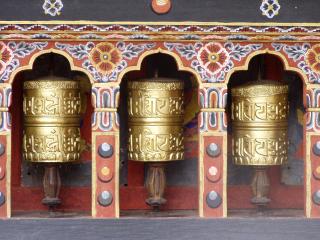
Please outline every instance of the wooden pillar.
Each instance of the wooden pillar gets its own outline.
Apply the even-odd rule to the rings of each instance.
[[[227,217],[227,212],[227,140],[226,117],[225,108],[226,102],[225,102],[227,90],[226,86],[219,87],[211,86],[200,90],[200,99],[201,111],[199,117],[199,167],[199,213],[200,217],[210,218],[211,217]]]
[[[0,108],[0,165],[0,218],[10,218],[11,216],[11,155],[11,125],[8,107],[9,107],[11,94],[11,87],[7,84],[0,84],[0,93],[1,97]]]
[[[305,212],[307,217],[312,218],[320,218],[320,125],[319,121],[320,115],[319,89],[314,86],[314,87],[307,88],[307,102],[306,125],[306,149],[305,172]]]
[[[119,218],[119,138],[118,115],[116,107],[117,105],[117,95],[119,87],[117,86],[111,86],[107,85],[94,86],[95,90],[93,92],[93,101],[95,109],[94,115],[92,119],[92,199],[92,216],[99,218]]]

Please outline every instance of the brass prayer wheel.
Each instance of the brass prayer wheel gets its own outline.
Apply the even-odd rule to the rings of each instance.
[[[127,100],[128,104],[128,159],[148,163],[148,167],[146,181],[146,186],[149,196],[146,200],[146,203],[156,209],[166,202],[164,195],[166,183],[165,168],[165,162],[180,160],[184,159],[183,127],[184,113],[184,82],[179,80],[155,77],[157,78],[128,82],[128,96]]]
[[[61,163],[77,161],[80,157],[80,124],[81,100],[80,85],[78,81],[50,76],[45,78],[31,81],[25,81],[23,88],[24,93],[23,100],[24,124],[23,149],[23,156],[26,161],[42,163]]]
[[[234,163],[238,165],[264,166],[275,165],[281,165],[287,162],[288,158],[288,116],[289,112],[288,99],[288,86],[277,82],[265,80],[261,80],[246,84],[232,89],[232,98],[231,115],[233,132],[232,141],[232,151]]]
[[[129,117],[128,142],[128,156],[130,160],[146,162],[162,162],[178,160],[182,160],[184,157],[183,130],[184,102],[184,85],[183,81],[173,79],[159,78],[148,80],[132,81],[128,82],[128,113]]]

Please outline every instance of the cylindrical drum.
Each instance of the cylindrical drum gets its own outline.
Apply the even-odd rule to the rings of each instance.
[[[137,81],[128,81],[128,114],[129,118],[128,137],[128,156],[129,160],[148,162],[159,162],[181,160],[184,158],[183,128],[184,104],[184,85],[183,81],[173,79],[159,78]]]
[[[254,82],[238,87],[232,88],[232,105],[231,109],[232,129],[232,151],[234,163],[238,165],[253,165],[257,166],[280,165],[286,162],[288,158],[288,139],[287,135],[289,106],[288,105],[288,86],[277,82],[265,80]]]
[[[32,162],[61,163],[79,160],[80,154],[80,126],[81,98],[79,82],[62,78],[52,77],[31,81],[25,81],[24,86],[23,102],[24,122],[23,151],[24,160]]]

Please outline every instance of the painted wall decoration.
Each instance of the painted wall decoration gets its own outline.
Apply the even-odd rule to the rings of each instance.
[[[33,60],[42,54],[53,52],[65,56],[68,60],[72,70],[81,71],[89,76],[92,86],[92,102],[95,110],[92,119],[93,156],[92,208],[94,217],[119,217],[119,184],[116,179],[119,169],[118,153],[119,149],[119,117],[117,111],[119,104],[120,83],[125,73],[139,69],[142,61],[146,56],[157,53],[168,54],[176,60],[178,69],[192,73],[198,82],[200,112],[198,116],[199,156],[199,215],[203,217],[226,217],[227,206],[226,199],[226,174],[227,128],[228,124],[225,111],[227,101],[228,81],[234,71],[247,70],[250,59],[259,54],[273,54],[282,60],[285,70],[294,71],[302,78],[306,92],[306,140],[311,147],[318,139],[312,136],[319,134],[319,121],[318,87],[320,80],[319,41],[320,26],[257,26],[193,25],[188,26],[175,24],[160,25],[90,24],[63,24],[1,24],[0,29],[0,92],[1,130],[10,132],[10,119],[8,111],[11,95],[11,86],[14,76],[20,71],[32,68]],[[320,188],[320,182],[311,176],[311,166],[307,171],[305,186],[312,193]],[[307,216],[320,216],[320,207],[312,201],[310,193],[306,198]],[[113,175],[111,179],[105,180],[101,175],[106,166]],[[106,158],[103,152],[107,146],[112,147],[114,153]],[[9,213],[3,213],[0,208],[0,215],[9,217]],[[308,152],[304,161],[311,161],[307,156],[313,156]],[[0,192],[8,191],[0,185]],[[0,181],[10,181],[8,178]]]
[[[52,17],[57,16],[61,14],[61,10],[63,9],[63,4],[62,0],[45,0],[42,6],[43,9],[45,14],[47,15],[54,16]]]
[[[22,42],[9,42],[5,45],[4,43],[0,43],[1,52],[1,58],[0,62],[2,67],[0,70],[0,82],[5,82],[9,80],[10,76],[10,74],[20,66],[21,66],[20,61],[27,56],[28,56],[32,53],[37,50],[42,50],[48,45],[47,42],[31,42],[31,43],[20,41]]]
[[[100,43],[96,45],[92,42],[85,44],[76,45],[57,43],[56,44],[57,49],[61,50],[65,50],[72,55],[75,59],[80,60],[86,59],[82,62],[82,67],[92,74],[93,77],[96,82],[105,82],[116,81],[118,80],[118,76],[128,65],[128,61],[138,57],[143,51],[152,49],[156,45],[153,43],[137,44],[131,43],[127,44],[123,42],[119,42],[115,45],[108,43]]]
[[[279,14],[279,11],[281,7],[278,0],[263,0],[261,4],[260,9],[262,13],[262,15],[266,16],[267,18],[271,19],[275,16]]]

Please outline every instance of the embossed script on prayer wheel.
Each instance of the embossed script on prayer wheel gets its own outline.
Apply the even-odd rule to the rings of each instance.
[[[129,160],[148,162],[160,162],[167,161],[182,160],[184,156],[183,131],[184,99],[183,93],[184,89],[183,81],[161,78],[157,78],[153,80],[145,80],[128,82],[128,109],[129,119],[128,142],[128,154]]]
[[[288,158],[288,139],[287,135],[288,117],[288,86],[272,81],[258,81],[238,87],[232,88],[232,101],[231,114],[233,131],[232,144],[232,153],[235,164],[240,165],[252,165],[257,166],[280,165],[286,162]]]
[[[81,105],[80,86],[77,81],[54,77],[46,77],[48,78],[31,81],[25,81],[24,86],[23,108],[24,116],[23,156],[26,161],[35,162],[59,163],[68,162],[79,160],[80,154],[80,121]]]

